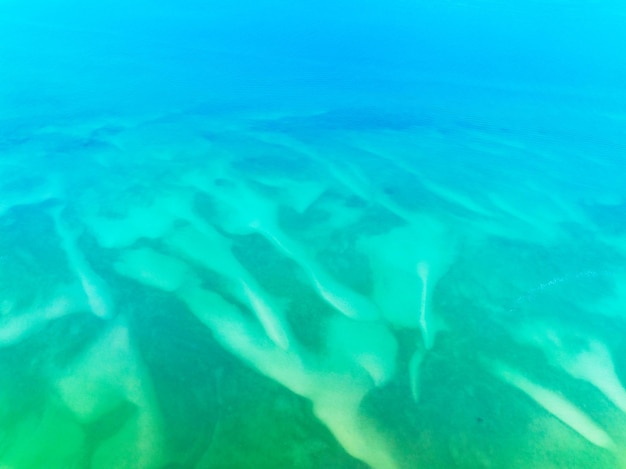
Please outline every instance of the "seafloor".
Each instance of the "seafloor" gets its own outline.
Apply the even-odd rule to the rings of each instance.
[[[504,90],[496,105],[485,106],[485,98],[497,92],[475,87],[461,107],[303,107],[292,110],[201,105],[158,114],[96,113],[51,119],[22,116],[4,117],[0,145],[0,468],[50,468],[375,468],[626,468],[626,340],[626,188],[622,166],[625,117],[604,100],[604,107],[559,94]]]
[[[336,2],[183,0],[80,2],[76,0],[0,0],[0,469],[626,469],[626,64],[624,60],[624,8],[617,2],[370,1]]]

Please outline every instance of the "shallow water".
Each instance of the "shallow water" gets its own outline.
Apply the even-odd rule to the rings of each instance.
[[[65,0],[46,4],[6,2],[0,6],[0,152],[0,468],[376,468],[626,468],[626,178],[626,59],[617,45],[624,42],[622,6],[567,2],[500,6],[489,2],[317,4],[307,5],[200,2],[91,6]]]

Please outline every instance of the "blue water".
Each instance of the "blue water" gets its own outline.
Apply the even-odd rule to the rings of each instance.
[[[0,469],[58,468],[217,469],[264,468],[626,468],[626,56],[625,7],[617,2],[562,1],[336,2],[167,1],[95,4],[66,0],[42,2],[6,0],[0,4]]]

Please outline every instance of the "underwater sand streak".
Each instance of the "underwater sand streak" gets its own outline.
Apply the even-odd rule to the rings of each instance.
[[[232,253],[232,242],[226,237],[220,234],[210,225],[199,220],[187,218],[195,229],[189,228],[174,231],[166,240],[167,245],[185,257],[203,267],[214,271],[227,278],[232,286],[229,290],[238,298],[249,306],[256,315],[268,336],[279,346],[284,349],[289,348],[288,327],[283,318],[284,314],[282,304],[268,293],[264,292],[253,277],[241,264]]]
[[[119,318],[110,323],[108,328],[86,354],[77,361],[55,380],[55,387],[61,399],[78,420],[84,423],[95,422],[125,400],[135,406],[136,412],[125,424],[119,433],[103,443],[94,454],[92,463],[97,467],[121,467],[132,460],[135,468],[145,468],[157,466],[163,458],[164,431],[149,376],[134,346],[127,325]]]
[[[355,371],[356,362],[346,363],[350,368],[343,370],[333,363],[333,356],[325,357],[320,364],[313,357],[299,356],[295,353],[278,349],[265,340],[240,315],[232,306],[213,293],[194,287],[180,293],[181,297],[206,325],[214,331],[218,340],[235,355],[250,363],[263,374],[277,381],[299,395],[311,399],[315,413],[326,425],[349,453],[376,468],[397,468],[382,436],[377,434],[376,430],[360,420],[358,409],[361,401],[373,383],[361,376],[355,382],[343,374],[351,369]],[[352,360],[356,358],[347,356]]]
[[[310,278],[310,282],[324,299],[335,308],[350,317],[366,320],[376,319],[379,315],[375,307],[368,299],[344,286],[326,273],[324,268],[299,244],[286,235],[276,222],[276,206],[262,195],[253,193],[250,189],[240,182],[232,181],[225,186],[212,187],[202,186],[202,190],[208,191],[222,207],[225,223],[222,228],[233,233],[243,233],[256,232],[265,237],[274,247],[301,267]]]
[[[192,274],[172,265],[175,261],[160,254],[144,249],[140,251],[127,251],[117,265],[118,272],[149,286],[176,293],[214,333],[217,340],[233,353],[252,365],[265,375],[276,380],[296,393],[313,401],[315,412],[350,454],[367,462],[374,468],[392,468],[397,467],[385,447],[384,440],[378,436],[375,428],[370,428],[360,420],[358,409],[362,399],[375,384],[381,385],[393,375],[393,357],[395,353],[395,341],[382,325],[375,327],[370,343],[379,343],[379,353],[369,356],[355,349],[362,342],[357,339],[351,347],[347,337],[362,326],[344,321],[343,332],[332,337],[337,341],[336,358],[331,353],[316,364],[319,358],[308,357],[301,349],[298,353],[287,349],[287,345],[279,342],[277,347],[231,305],[214,293],[205,290],[198,286],[199,282]],[[354,383],[343,375],[349,371],[361,375]]]
[[[100,277],[91,268],[76,245],[76,238],[65,224],[60,215],[62,208],[53,209],[53,216],[57,230],[60,236],[69,261],[78,278],[79,278],[87,299],[89,305],[93,313],[100,318],[110,318],[113,314],[113,307],[108,288]]]
[[[621,411],[626,413],[626,390],[622,384],[616,372],[614,362],[608,347],[597,339],[578,331],[565,329],[561,330],[552,325],[536,322],[513,332],[513,336],[518,341],[532,345],[541,349],[547,357],[551,364],[560,368],[576,379],[587,382],[596,388]]]
[[[74,188],[77,199],[61,198],[55,184],[36,184],[31,195],[15,190],[0,203],[2,226],[38,240],[47,232],[58,251],[41,270],[59,270],[40,291],[32,282],[14,288],[8,269],[42,263],[32,245],[19,246],[15,256],[0,254],[4,298],[0,297],[0,350],[25,369],[22,381],[6,378],[3,387],[22,391],[32,374],[47,387],[43,400],[73,432],[61,449],[71,454],[53,469],[69,467],[79,458],[97,468],[120,467],[132,459],[138,469],[149,469],[184,463],[168,436],[184,423],[171,416],[188,404],[173,399],[165,413],[168,379],[201,394],[202,403],[216,398],[206,388],[194,389],[195,376],[214,372],[201,359],[222,349],[235,358],[216,365],[221,376],[238,367],[254,370],[264,386],[275,383],[306,403],[295,411],[288,404],[272,403],[290,417],[321,422],[331,433],[316,440],[322,454],[335,440],[349,455],[375,469],[408,469],[446,464],[459,467],[498,467],[519,460],[517,467],[549,467],[551,455],[540,447],[530,462],[515,452],[522,439],[535,443],[532,425],[515,430],[498,409],[508,408],[515,397],[488,394],[489,378],[512,386],[566,426],[563,447],[573,447],[572,456],[557,456],[563,468],[580,455],[618,454],[624,443],[626,400],[617,338],[607,329],[622,325],[625,293],[618,286],[593,290],[588,301],[571,288],[553,302],[537,303],[538,294],[565,285],[559,265],[586,261],[582,241],[559,222],[582,217],[577,195],[554,196],[549,209],[524,204],[520,196],[533,185],[526,179],[516,188],[505,170],[490,187],[491,166],[473,163],[464,187],[426,155],[409,162],[415,136],[387,132],[333,136],[327,142],[263,135],[264,142],[281,141],[281,145],[254,144],[259,131],[234,145],[231,130],[226,138],[200,118],[191,125],[157,122],[115,130],[116,155],[83,155],[99,175],[81,186],[78,172],[60,186]],[[283,152],[303,166],[311,162],[317,171],[296,176],[268,163],[247,169],[251,156],[268,151]],[[16,438],[0,446],[0,463],[18,469],[29,460],[28,439],[15,429]],[[256,451],[246,446],[235,450],[209,447],[193,461],[218,459],[228,452]],[[42,413],[39,407],[12,426],[27,434]],[[25,207],[43,213],[41,225],[23,223],[18,211]],[[615,254],[598,242],[588,253],[601,264]],[[498,360],[507,353],[534,358],[514,367]],[[614,308],[608,327],[597,321],[599,304]],[[143,140],[168,129],[176,137],[171,147],[159,135],[143,149]],[[201,143],[187,153],[177,146],[190,134]],[[185,368],[166,354],[191,349]],[[119,178],[119,189],[93,182],[108,175]],[[531,379],[538,369],[554,370],[553,380]],[[40,355],[37,341],[51,342],[52,358]],[[556,318],[554,307],[574,310],[577,317]],[[548,425],[541,444],[563,436]],[[101,438],[85,444],[88,429],[101,428]],[[423,148],[441,151],[446,139],[438,137]],[[490,378],[473,362],[478,354],[485,357]],[[583,397],[564,385],[573,383],[592,391]],[[15,397],[0,391],[0,413]],[[591,270],[580,270],[580,282],[598,280]],[[69,344],[82,329],[91,331],[83,343]],[[510,436],[514,450],[493,449]],[[194,330],[175,328],[179,319],[193,323]],[[196,134],[194,125],[210,128],[207,138]],[[252,421],[256,432],[276,422]],[[133,152],[141,153],[143,166],[132,166]],[[502,312],[510,298],[519,298],[515,308]],[[166,315],[168,327],[150,331]],[[537,278],[535,291],[519,296]],[[216,347],[199,347],[197,336]],[[229,419],[230,409],[220,409],[220,418]],[[337,160],[343,151],[356,159]],[[52,168],[61,182],[62,170]]]
[[[613,451],[617,450],[615,443],[607,433],[601,428],[585,413],[558,393],[532,382],[517,370],[501,362],[494,361],[491,365],[494,371],[501,379],[522,391],[548,412],[553,415],[594,445]]]

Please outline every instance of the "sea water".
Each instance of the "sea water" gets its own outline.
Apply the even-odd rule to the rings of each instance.
[[[312,2],[216,0],[102,2],[7,0],[0,3],[0,467],[4,469],[130,468],[271,469],[554,468],[626,468],[626,122],[626,9],[620,1],[320,1]]]

